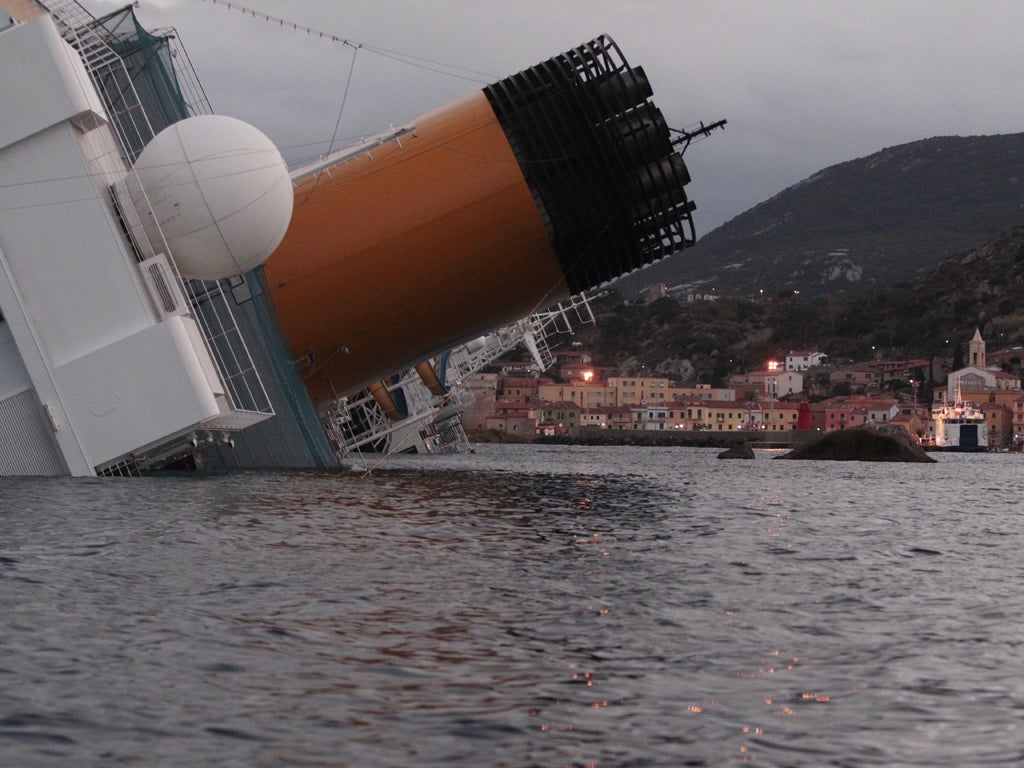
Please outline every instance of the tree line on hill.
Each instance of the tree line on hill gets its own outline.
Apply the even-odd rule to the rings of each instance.
[[[677,380],[723,385],[731,374],[763,369],[769,359],[781,359],[791,350],[823,351],[836,363],[874,359],[947,358],[955,369],[962,366],[962,352],[976,328],[980,328],[991,350],[1024,345],[1024,226],[1006,232],[978,247],[952,255],[924,277],[855,296],[805,296],[786,289],[771,297],[745,298],[724,296],[714,300],[685,301],[667,296],[648,303],[627,300],[615,289],[592,300],[597,323],[576,328],[574,340],[593,352],[595,364],[613,367],[625,374],[663,375]],[[1019,370],[1020,357],[1010,359]]]

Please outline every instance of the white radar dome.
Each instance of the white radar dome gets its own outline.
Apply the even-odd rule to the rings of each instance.
[[[156,252],[168,251],[182,276],[206,281],[239,275],[264,263],[283,238],[292,215],[293,189],[287,167],[277,148],[262,132],[247,123],[225,116],[204,115],[188,118],[163,129],[143,150],[124,183],[150,244]]]

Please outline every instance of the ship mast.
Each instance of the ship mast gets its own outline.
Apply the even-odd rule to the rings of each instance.
[[[727,123],[727,119],[721,119],[706,126],[702,120],[694,130],[668,128],[670,132],[680,135],[672,140],[673,147],[682,147],[679,151],[682,155],[692,142],[699,139],[708,137],[713,130],[720,128],[724,128]]]

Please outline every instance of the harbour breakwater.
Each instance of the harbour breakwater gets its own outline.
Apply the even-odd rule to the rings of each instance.
[[[774,433],[695,431],[685,430],[655,431],[633,430],[612,430],[593,427],[580,427],[560,435],[539,435],[532,442],[540,444],[588,445],[592,446],[617,445],[660,447],[678,446],[690,447],[727,448],[743,442],[761,448],[791,448],[806,443],[821,434],[816,431],[795,431]]]

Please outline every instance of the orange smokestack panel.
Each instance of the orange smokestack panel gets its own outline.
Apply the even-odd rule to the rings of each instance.
[[[611,39],[602,37],[418,118],[412,134],[298,182],[289,232],[264,267],[267,281],[289,350],[304,366],[303,375],[314,402],[349,393],[464,341],[639,268],[693,243],[692,207],[682,187],[690,180],[659,110],[649,100],[651,90],[641,69],[630,68]]]

